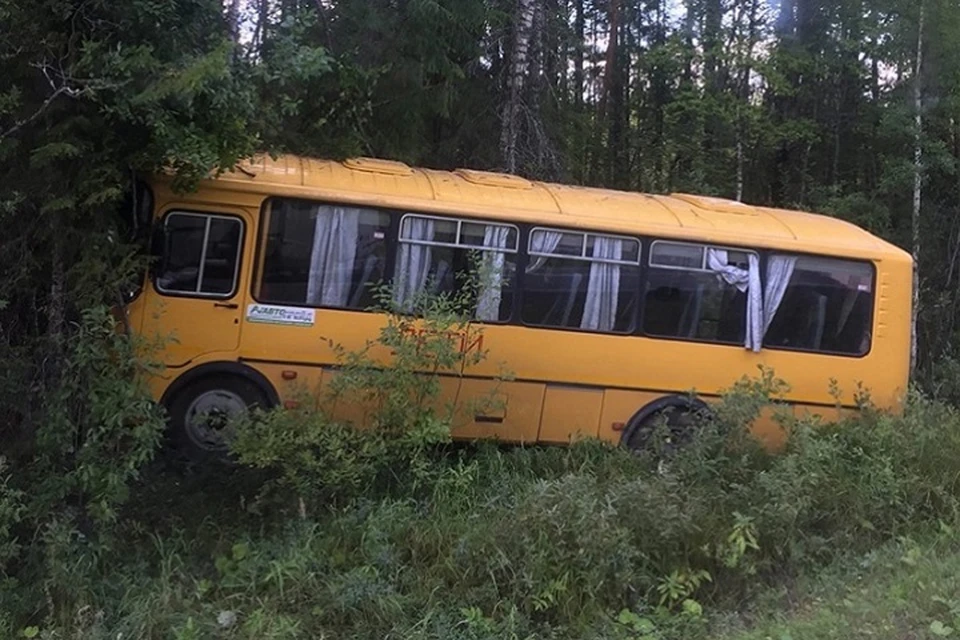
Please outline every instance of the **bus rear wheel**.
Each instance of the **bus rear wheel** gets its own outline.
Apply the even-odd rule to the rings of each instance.
[[[233,426],[236,420],[241,419],[256,407],[266,407],[267,403],[264,393],[252,382],[234,376],[217,376],[202,379],[190,385],[177,394],[169,404],[169,435],[176,449],[192,460],[198,462],[217,461],[224,462],[230,459],[230,442],[233,436]]]
[[[646,407],[635,415],[628,424],[623,435],[622,444],[633,452],[658,451],[664,455],[669,455],[687,445],[694,439],[701,418],[708,410],[705,404],[697,400],[673,397],[661,400]]]

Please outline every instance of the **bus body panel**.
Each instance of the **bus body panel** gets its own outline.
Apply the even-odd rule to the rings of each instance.
[[[353,351],[375,338],[387,319],[379,314],[341,309],[296,307],[297,323],[275,324],[256,298],[256,280],[263,264],[262,203],[277,195],[378,205],[394,211],[439,211],[468,218],[590,229],[646,238],[691,239],[703,242],[739,246],[870,260],[876,270],[870,352],[858,357],[765,348],[756,353],[737,345],[505,324],[486,324],[479,347],[488,351],[488,357],[459,376],[443,376],[438,411],[453,407],[454,436],[465,438],[495,438],[503,441],[564,443],[585,436],[616,442],[634,413],[663,396],[695,391],[710,402],[744,376],[754,377],[767,367],[791,386],[786,396],[797,415],[813,413],[829,420],[857,406],[863,385],[878,408],[901,411],[909,379],[911,260],[908,254],[871,236],[829,223],[832,232],[815,240],[797,237],[797,228],[812,236],[818,224],[827,224],[821,216],[747,207],[752,213],[730,213],[708,198],[699,210],[697,197],[648,196],[553,185],[524,190],[520,199],[514,186],[470,184],[465,188],[463,176],[429,171],[406,183],[408,176],[367,175],[360,170],[345,186],[340,163],[287,159],[250,178],[236,176],[203,182],[198,192],[189,196],[174,195],[162,179],[154,184],[158,224],[173,211],[233,216],[244,222],[239,265],[234,293],[215,298],[165,295],[151,280],[127,311],[131,325],[148,337],[177,335],[180,341],[166,347],[161,358],[169,368],[150,382],[158,399],[177,376],[200,365],[217,361],[241,362],[261,372],[289,405],[322,395],[337,375],[334,343]],[[364,427],[372,412],[361,403],[341,398],[327,408],[335,417]],[[759,439],[774,446],[783,439],[779,427],[767,416],[753,426]],[[629,209],[641,202],[657,215],[628,217]],[[492,380],[506,369],[512,376],[507,381]],[[416,195],[430,187],[434,200]],[[598,213],[586,214],[591,202]],[[839,395],[830,389],[834,379]],[[470,196],[476,190],[488,196]]]

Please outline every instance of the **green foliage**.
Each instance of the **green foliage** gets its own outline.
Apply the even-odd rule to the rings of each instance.
[[[108,307],[89,307],[81,316],[60,363],[61,369],[47,379],[48,389],[41,406],[44,420],[27,441],[10,450],[14,472],[0,482],[0,574],[8,581],[0,590],[0,609],[26,607],[55,626],[73,617],[64,611],[74,606],[82,609],[89,594],[90,575],[101,562],[110,560],[109,553],[121,529],[120,514],[142,469],[156,454],[163,427],[163,417],[144,386],[143,374],[151,370],[145,346],[117,331],[117,323]]]
[[[380,338],[358,353],[341,353],[344,365],[331,390],[344,402],[366,402],[375,407],[366,432],[340,424],[310,403],[252,421],[236,444],[244,463],[277,471],[280,483],[311,505],[307,521],[277,532],[279,516],[240,514],[240,525],[200,526],[187,546],[175,504],[153,518],[169,529],[145,546],[140,525],[122,510],[156,445],[160,419],[138,380],[145,364],[130,340],[116,333],[107,309],[144,270],[114,214],[134,172],[172,168],[179,189],[257,149],[339,156],[364,152],[442,167],[500,168],[501,111],[513,62],[517,3],[483,0],[266,2],[233,43],[218,0],[0,3],[0,267],[0,418],[8,466],[0,489],[0,634],[4,637],[458,637],[697,637],[711,611],[739,605],[761,582],[895,539],[934,518],[956,525],[959,416],[948,404],[958,399],[956,352],[956,197],[960,11],[944,0],[926,0],[923,152],[921,381],[937,401],[915,396],[904,419],[865,411],[861,420],[830,427],[783,416],[787,448],[773,457],[752,443],[743,427],[783,391],[772,372],[737,385],[682,451],[635,456],[592,442],[566,450],[530,448],[444,451],[452,413],[437,404],[439,374],[456,374],[483,354],[458,349],[475,328],[456,314],[391,315]],[[687,3],[681,21],[658,3],[537,2],[520,100],[520,171],[529,175],[659,191],[692,190],[767,204],[819,208],[908,246],[913,181],[913,65],[918,33],[918,2],[811,2],[780,16],[739,0]],[[940,636],[960,629],[949,589],[929,593],[918,632]],[[903,542],[904,567],[925,564],[918,547]],[[226,493],[202,502],[245,503],[245,496]],[[608,33],[619,6],[619,34]]]
[[[327,96],[337,90],[329,81],[334,68],[323,47],[301,45],[256,62],[244,58],[229,39],[220,1],[200,0],[65,3],[59,0],[44,0],[26,5],[0,1],[0,57],[5,63],[0,85],[0,259],[4,275],[0,284],[0,419],[3,423],[3,451],[11,467],[0,492],[0,564],[22,550],[12,565],[21,591],[5,608],[34,607],[30,626],[43,617],[56,624],[75,615],[63,612],[73,605],[93,618],[97,612],[85,608],[86,579],[108,560],[122,528],[121,510],[147,462],[156,455],[163,419],[143,385],[152,348],[120,333],[112,311],[144,280],[145,260],[136,254],[145,231],[130,237],[130,213],[120,203],[138,172],[172,171],[176,188],[189,188],[200,177],[229,167],[272,137],[263,123],[276,119],[292,96],[305,95],[304,83],[327,84]],[[93,621],[83,631],[93,634],[98,623]]]
[[[291,410],[275,410],[238,425],[236,438],[231,444],[231,449],[242,464],[259,468],[278,469],[280,485],[293,489],[301,500],[320,501],[323,497],[349,496],[373,482],[384,466],[387,455],[387,444],[383,439],[350,426],[329,421],[323,414],[311,408],[300,408]]]
[[[31,493],[30,511],[35,516],[50,512],[64,499],[76,498],[93,521],[104,525],[117,520],[117,507],[128,499],[128,485],[137,477],[140,467],[152,458],[158,446],[164,421],[143,383],[143,375],[152,370],[141,358],[134,341],[116,331],[116,322],[106,307],[86,309],[65,359],[56,390],[48,395],[44,409],[46,419],[36,432],[36,453],[29,470]]]
[[[374,65],[367,67],[355,63],[347,56],[340,58],[317,42],[316,34],[324,27],[317,22],[322,18],[312,11],[298,11],[273,29],[268,25],[267,41],[261,45],[258,58],[238,69],[238,81],[250,90],[256,91],[256,106],[250,114],[250,123],[271,151],[287,151],[330,157],[340,157],[359,153],[364,145],[360,133],[372,110],[371,95],[382,70]]]
[[[425,504],[406,488],[368,484],[357,500],[335,510],[323,522],[293,533],[298,555],[326,558],[321,593],[300,561],[252,552],[258,544],[245,541],[242,563],[259,565],[258,573],[284,566],[284,597],[297,600],[298,589],[311,594],[312,610],[294,609],[304,629],[334,629],[375,636],[397,627],[407,634],[425,624],[436,624],[452,606],[459,607],[471,633],[523,628],[577,635],[602,624],[608,611],[620,611],[609,634],[627,632],[637,637],[671,637],[697,633],[704,615],[752,593],[759,578],[826,562],[852,550],[866,550],[934,518],[954,519],[960,496],[948,459],[960,452],[954,431],[960,417],[945,406],[915,398],[905,419],[867,414],[863,420],[831,427],[785,419],[790,434],[785,452],[774,456],[746,443],[743,423],[724,422],[754,417],[782,387],[770,371],[739,383],[702,427],[700,436],[665,464],[654,456],[638,456],[586,442],[564,449],[502,451],[485,447],[467,458],[454,455],[433,459],[437,481]]]
[[[930,370],[930,379],[927,384],[932,396],[937,399],[955,406],[960,406],[960,360],[948,355],[938,360]]]
[[[452,421],[453,406],[438,406],[442,375],[462,375],[468,367],[482,362],[487,353],[480,349],[482,329],[470,320],[476,277],[464,283],[457,294],[434,295],[421,291],[401,303],[394,300],[393,289],[389,286],[377,287],[374,293],[379,307],[389,312],[379,337],[355,352],[347,352],[336,343],[330,342],[341,366],[331,385],[332,401],[375,407],[369,427],[399,435],[427,428],[437,420]]]
[[[332,47],[334,55],[348,66],[350,80],[341,84],[344,95],[357,110],[367,110],[358,138],[364,152],[434,166],[496,166],[499,160],[495,143],[499,134],[498,110],[499,92],[484,56],[492,52],[492,39],[505,33],[498,3],[473,0],[419,0],[398,4],[354,1],[339,3],[334,11],[321,15],[313,36]],[[301,139],[294,148],[323,150]],[[367,126],[367,122],[385,125]]]
[[[21,548],[21,543],[17,537],[15,528],[23,519],[25,507],[24,502],[24,492],[12,486],[9,475],[1,475],[0,480],[0,576],[4,575],[7,563],[19,555]],[[0,458],[0,474],[7,474],[7,464],[5,459]],[[0,623],[4,620],[0,617]]]
[[[738,384],[701,428],[701,436],[666,460],[586,441],[567,448],[500,448],[488,445],[431,456],[431,482],[396,482],[363,477],[364,462],[341,457],[360,441],[346,441],[338,453],[316,445],[315,462],[290,464],[287,487],[314,497],[338,483],[344,492],[301,518],[287,522],[266,502],[261,516],[243,512],[232,526],[217,525],[185,506],[176,516],[163,509],[172,529],[153,538],[154,546],[131,540],[132,558],[108,567],[95,562],[64,564],[56,580],[74,585],[71,601],[55,590],[59,614],[41,627],[68,632],[82,628],[65,614],[87,604],[105,613],[99,621],[85,621],[88,637],[147,637],[173,629],[206,637],[226,631],[239,638],[346,636],[361,638],[382,636],[479,638],[516,637],[708,638],[717,615],[738,611],[771,581],[840,562],[852,554],[872,554],[882,545],[897,544],[905,566],[922,566],[926,558],[909,536],[939,522],[948,533],[957,521],[960,493],[954,462],[960,453],[960,418],[955,409],[915,396],[904,418],[867,414],[865,418],[832,427],[784,418],[789,435],[785,450],[775,455],[750,446],[722,416],[753,416],[778,386],[772,372]],[[209,486],[197,497],[204,502],[237,503],[231,479],[217,490]],[[382,470],[384,461],[398,466],[394,450],[366,451],[367,461]],[[923,627],[937,620],[952,628],[948,597],[946,605],[933,605]],[[50,549],[61,550],[74,544],[64,529],[49,529]],[[308,412],[287,411],[289,439]],[[264,444],[293,456],[295,444]],[[30,621],[18,615],[10,621],[22,628]],[[337,471],[322,469],[323,455]],[[159,496],[170,490],[161,485],[153,489]]]
[[[231,449],[242,464],[279,471],[279,483],[296,491],[303,509],[306,502],[323,503],[335,499],[342,500],[384,482],[411,482],[415,490],[421,483],[437,481],[430,456],[432,449],[449,442],[455,406],[441,406],[441,375],[461,375],[467,367],[481,362],[486,354],[478,348],[482,329],[471,321],[468,311],[475,297],[471,286],[464,286],[459,294],[434,296],[421,292],[403,303],[402,311],[395,302],[391,286],[377,287],[376,298],[383,309],[390,310],[376,340],[370,340],[360,349],[352,352],[330,341],[338,360],[338,373],[325,390],[312,396],[302,389],[295,410],[279,408],[262,415],[255,415],[239,425]],[[338,422],[328,411],[338,406],[368,407],[367,424],[353,425]]]

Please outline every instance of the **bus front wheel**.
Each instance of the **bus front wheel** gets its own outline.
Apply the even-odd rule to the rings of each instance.
[[[226,461],[230,455],[229,444],[233,434],[233,426],[236,420],[248,415],[251,410],[257,407],[265,407],[267,403],[264,394],[254,383],[235,376],[216,376],[203,378],[191,384],[179,392],[169,404],[169,433],[174,446],[183,454],[196,462],[217,461]]]

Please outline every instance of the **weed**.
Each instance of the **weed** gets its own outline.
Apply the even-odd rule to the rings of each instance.
[[[929,553],[913,533],[935,524],[950,539],[960,515],[960,481],[954,467],[960,456],[960,417],[956,409],[914,393],[904,417],[888,416],[866,407],[858,418],[834,425],[780,415],[788,439],[782,452],[768,453],[749,437],[746,425],[762,411],[778,407],[783,386],[769,370],[735,385],[711,414],[700,417],[693,440],[667,457],[633,453],[591,440],[564,447],[445,447],[450,425],[431,394],[411,388],[425,378],[403,363],[395,380],[372,344],[366,356],[353,359],[344,393],[377,380],[376,407],[388,407],[367,430],[340,424],[315,406],[265,414],[243,426],[235,446],[246,464],[275,470],[274,485],[288,500],[291,490],[307,504],[296,519],[267,501],[259,513],[241,511],[228,524],[191,523],[186,507],[166,502],[151,546],[130,541],[124,553],[90,544],[67,519],[42,529],[48,565],[20,579],[40,578],[42,607],[12,585],[0,587],[0,610],[13,612],[0,622],[4,631],[34,627],[51,637],[187,637],[278,638],[300,637],[613,638],[636,640],[710,637],[711,627],[722,613],[740,611],[770,584],[859,555],[858,573],[891,559],[904,571],[931,571]],[[925,585],[923,614],[911,623],[933,637],[960,629],[952,582]],[[427,336],[392,330],[393,358],[417,358],[425,340],[448,340],[442,330]],[[199,499],[218,504],[240,504],[231,487],[239,482],[199,488]],[[875,551],[896,546],[896,556]]]
[[[419,294],[404,302],[402,311],[396,305],[391,287],[376,287],[375,296],[388,314],[377,339],[368,341],[362,348],[351,352],[332,342],[331,346],[339,361],[338,374],[318,398],[303,397],[294,411],[282,409],[255,415],[238,426],[232,449],[242,463],[259,468],[277,469],[280,483],[297,491],[303,515],[307,501],[314,504],[347,499],[372,486],[407,484],[413,492],[430,487],[442,492],[441,484],[463,482],[468,466],[438,474],[430,452],[449,441],[455,406],[440,404],[441,375],[461,375],[467,368],[482,361],[487,354],[480,348],[482,329],[471,321],[468,311],[474,294],[470,287],[455,296]],[[336,421],[327,410],[339,404],[368,407],[369,423],[362,428]]]

